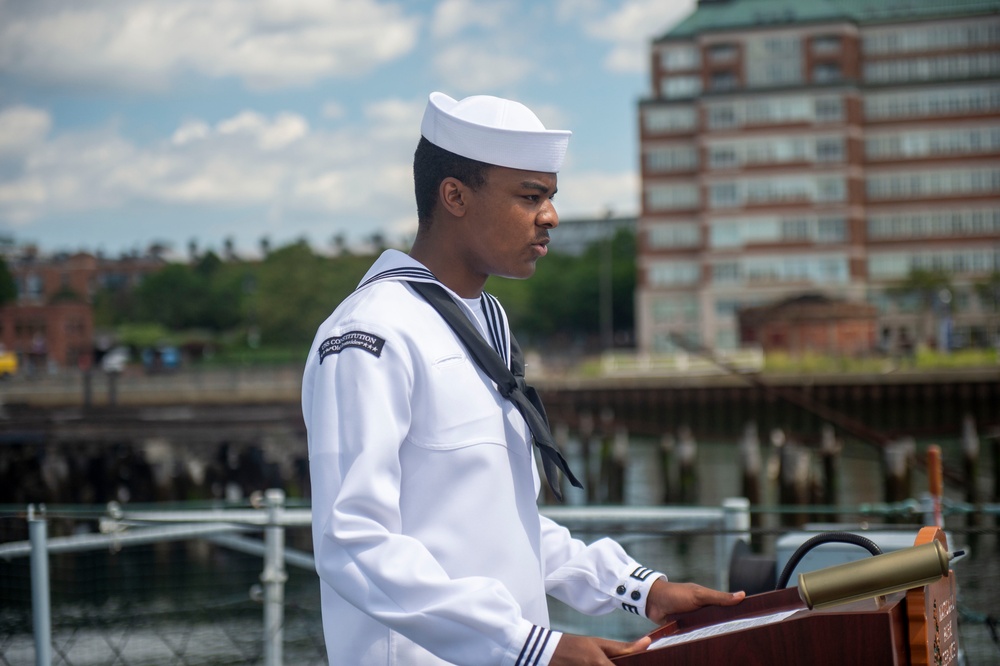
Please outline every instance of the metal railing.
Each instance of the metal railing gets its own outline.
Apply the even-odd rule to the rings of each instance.
[[[30,556],[31,572],[32,622],[36,666],[51,666],[53,658],[49,571],[49,554],[71,553],[182,540],[201,539],[232,550],[264,558],[260,576],[263,607],[262,658],[265,666],[281,666],[283,658],[286,564],[314,572],[314,560],[311,554],[287,547],[285,543],[285,528],[311,525],[311,510],[307,508],[286,508],[284,491],[271,488],[257,497],[252,509],[148,510],[130,510],[112,502],[99,521],[100,532],[49,538],[45,506],[28,506],[29,541],[0,544],[0,560]],[[728,562],[735,540],[749,539],[750,520],[749,503],[744,497],[725,500],[721,507],[624,507],[610,506],[588,507],[545,506],[541,512],[573,530],[590,533],[622,530],[659,532],[693,530],[712,530],[715,534],[715,568],[717,584],[724,590],[728,582]],[[264,540],[249,538],[245,533],[264,530]]]

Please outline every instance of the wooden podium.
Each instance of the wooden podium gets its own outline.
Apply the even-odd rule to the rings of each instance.
[[[877,665],[882,666],[949,666],[958,662],[956,586],[954,573],[949,570],[949,575],[923,587],[876,599],[869,599],[822,610],[809,610],[799,596],[797,587],[749,596],[736,607],[708,607],[689,613],[673,616],[662,626],[650,634],[654,641],[670,636],[680,642],[613,659],[614,663],[629,666],[675,666],[679,664],[719,664],[736,663],[748,666],[774,666],[809,664],[815,666]],[[937,528],[926,527],[920,530],[914,545],[921,545],[937,538],[947,546],[943,532]]]

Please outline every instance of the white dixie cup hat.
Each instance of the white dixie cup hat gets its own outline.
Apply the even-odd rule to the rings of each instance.
[[[561,169],[572,132],[567,130],[548,130],[531,110],[519,102],[485,95],[471,96],[458,101],[440,92],[431,92],[421,124],[421,135],[435,145],[458,155],[493,165],[523,170],[556,173]]]

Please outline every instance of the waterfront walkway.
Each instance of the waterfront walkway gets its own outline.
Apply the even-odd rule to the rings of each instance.
[[[129,368],[119,375],[73,371],[33,376],[24,375],[0,380],[0,404],[45,407],[128,405],[231,404],[298,403],[300,396],[302,366],[298,364],[276,366],[185,369],[170,373],[148,374],[137,368]],[[550,372],[532,375],[529,379],[545,394],[579,391],[636,390],[732,389],[750,386],[748,379],[719,372],[663,372],[636,367],[595,374],[568,372]],[[949,391],[1000,383],[999,367],[925,371],[903,369],[884,373],[754,374],[754,378],[770,386],[809,389],[813,387],[841,387],[846,390],[876,389],[882,387],[931,386],[950,387]]]

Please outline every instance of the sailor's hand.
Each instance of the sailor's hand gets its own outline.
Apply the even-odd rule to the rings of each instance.
[[[645,637],[630,643],[570,634],[563,634],[550,662],[550,666],[612,666],[611,658],[643,651],[647,649],[651,641],[649,637]]]
[[[745,592],[728,593],[716,590],[692,583],[673,583],[661,578],[654,582],[650,590],[646,608],[648,618],[658,624],[662,624],[668,615],[692,611],[705,606],[730,606],[740,603],[745,597]]]

